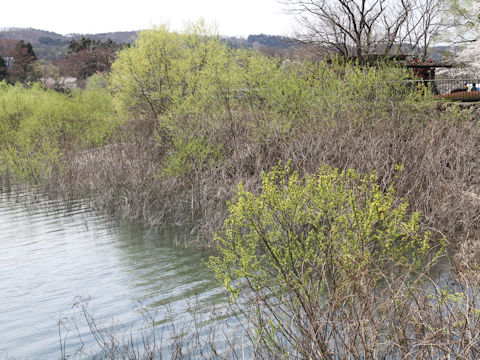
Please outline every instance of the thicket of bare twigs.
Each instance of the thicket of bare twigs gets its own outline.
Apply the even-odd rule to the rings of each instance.
[[[377,111],[373,120],[358,119],[355,107],[337,114],[334,120],[325,122],[321,113],[292,132],[286,133],[273,129],[266,138],[256,133],[257,127],[249,113],[235,113],[235,127],[218,118],[214,129],[199,129],[215,144],[224,144],[225,159],[221,165],[211,167],[196,163],[181,177],[163,175],[161,169],[170,148],[169,138],[160,139],[153,129],[157,126],[151,120],[134,121],[120,132],[117,141],[100,148],[67,154],[63,161],[68,177],[59,177],[55,189],[63,189],[80,195],[91,194],[96,204],[117,214],[153,224],[171,221],[180,226],[190,226],[202,246],[212,246],[209,234],[220,227],[226,214],[226,202],[232,198],[240,181],[244,182],[247,189],[255,192],[261,183],[260,174],[278,163],[291,160],[292,168],[304,174],[314,173],[320,166],[327,165],[341,169],[352,168],[363,174],[376,171],[381,187],[385,190],[394,182],[399,197],[407,196],[412,211],[421,211],[423,229],[429,229],[438,237],[445,235],[453,249],[460,249],[459,244],[479,239],[480,195],[480,126],[475,112],[459,112],[454,108],[439,112],[434,105],[421,105],[392,102],[384,112]],[[402,171],[394,170],[401,163]]]
[[[454,281],[450,278],[443,278],[441,283],[425,277],[421,278],[426,283],[412,291],[411,283],[405,282],[407,275],[390,283],[387,276],[385,286],[371,293],[368,283],[352,282],[355,287],[344,289],[347,293],[342,297],[331,297],[320,303],[311,316],[290,317],[287,303],[275,304],[275,299],[269,299],[271,307],[266,310],[261,304],[266,300],[260,297],[244,298],[236,309],[240,315],[238,327],[232,326],[232,320],[217,315],[223,312],[200,315],[193,314],[190,320],[181,322],[158,318],[154,312],[142,309],[143,322],[133,329],[111,321],[102,322],[97,319],[85,300],[79,300],[75,317],[62,318],[59,324],[60,347],[63,360],[76,353],[75,358],[124,359],[285,359],[346,359],[350,358],[375,359],[402,359],[409,358],[434,359],[477,359],[480,355],[480,295],[477,288],[463,277]],[[267,329],[273,316],[286,316],[284,324],[288,327],[278,330],[276,343]],[[88,328],[95,341],[78,335],[84,327]]]
[[[112,333],[106,328],[91,327],[101,338],[105,353],[113,353],[112,358],[152,358],[159,357],[185,359],[199,357],[222,358],[243,357],[242,346],[248,348],[247,357],[263,359],[300,358],[475,358],[479,356],[480,325],[478,283],[478,262],[480,165],[479,161],[480,129],[476,110],[459,111],[455,106],[443,110],[429,102],[385,102],[375,104],[360,102],[346,103],[342,110],[333,113],[320,107],[308,117],[308,121],[300,121],[287,131],[271,118],[271,114],[258,108],[254,112],[239,107],[227,118],[211,118],[195,126],[195,135],[209,142],[212,148],[222,144],[221,158],[213,166],[208,157],[184,157],[188,169],[179,176],[166,172],[165,165],[177,149],[172,137],[157,120],[146,117],[136,118],[118,128],[107,144],[88,150],[70,150],[63,156],[57,174],[47,182],[51,192],[62,196],[87,197],[97,206],[118,215],[153,224],[172,223],[192,231],[185,238],[189,245],[216,246],[209,234],[219,229],[227,215],[227,204],[234,196],[239,182],[243,182],[246,189],[254,193],[260,192],[262,171],[267,172],[281,160],[301,174],[314,174],[324,165],[342,169],[354,169],[362,175],[376,171],[379,186],[384,192],[394,183],[398,199],[408,196],[409,212],[421,211],[420,223],[422,231],[430,230],[434,243],[445,236],[452,258],[450,264],[457,274],[455,278],[440,282],[428,271],[393,277],[383,273],[382,284],[370,282],[368,273],[356,273],[356,279],[334,296],[312,302],[315,306],[308,315],[287,303],[275,303],[275,298],[265,298],[261,293],[249,292],[241,301],[237,310],[243,312],[244,336],[219,350],[215,341],[224,334],[216,334],[217,325],[209,330],[189,324],[178,335],[152,345],[152,336],[158,335],[158,327],[145,327],[143,336],[149,339],[145,349],[136,337]],[[275,316],[285,319],[288,326],[279,331],[275,342],[270,341],[265,325]],[[419,277],[418,286],[411,288],[411,275]],[[190,126],[189,120],[179,117],[176,124]]]

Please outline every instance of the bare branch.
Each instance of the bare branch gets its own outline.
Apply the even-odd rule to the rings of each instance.
[[[416,51],[426,53],[432,41],[438,33],[442,23],[440,19],[441,12],[444,7],[444,0],[403,0],[399,1],[389,0],[279,0],[285,7],[286,12],[296,16],[303,29],[301,33],[296,34],[300,41],[316,46],[324,52],[335,52],[345,56],[361,57],[371,55],[386,55],[394,52],[401,53]]]

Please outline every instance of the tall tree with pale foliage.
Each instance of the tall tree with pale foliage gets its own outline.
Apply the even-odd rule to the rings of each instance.
[[[449,8],[443,21],[450,24],[449,29],[444,35],[444,39],[455,47],[455,61],[459,67],[448,71],[450,76],[467,78],[476,77],[480,77],[480,1],[476,0],[449,0]]]

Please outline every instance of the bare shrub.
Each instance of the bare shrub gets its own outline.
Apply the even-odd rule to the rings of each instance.
[[[99,320],[90,308],[90,298],[78,297],[74,304],[74,311],[72,315],[61,318],[58,323],[61,358],[116,359],[142,360],[165,359],[242,359],[246,356],[255,357],[255,350],[251,347],[246,338],[242,338],[241,332],[236,332],[237,326],[232,327],[230,316],[224,307],[219,308],[212,305],[208,313],[199,313],[196,309],[199,305],[199,298],[192,298],[188,308],[184,310],[188,316],[180,320],[175,318],[172,310],[166,306],[164,317],[160,318],[157,311],[138,305],[139,319],[134,327],[116,322],[114,318],[107,321]]]

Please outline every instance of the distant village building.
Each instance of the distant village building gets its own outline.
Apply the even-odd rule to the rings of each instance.
[[[5,65],[9,71],[11,71],[13,66],[14,61],[14,57],[8,56],[1,56],[5,64]],[[1,53],[0,55],[2,55]]]

